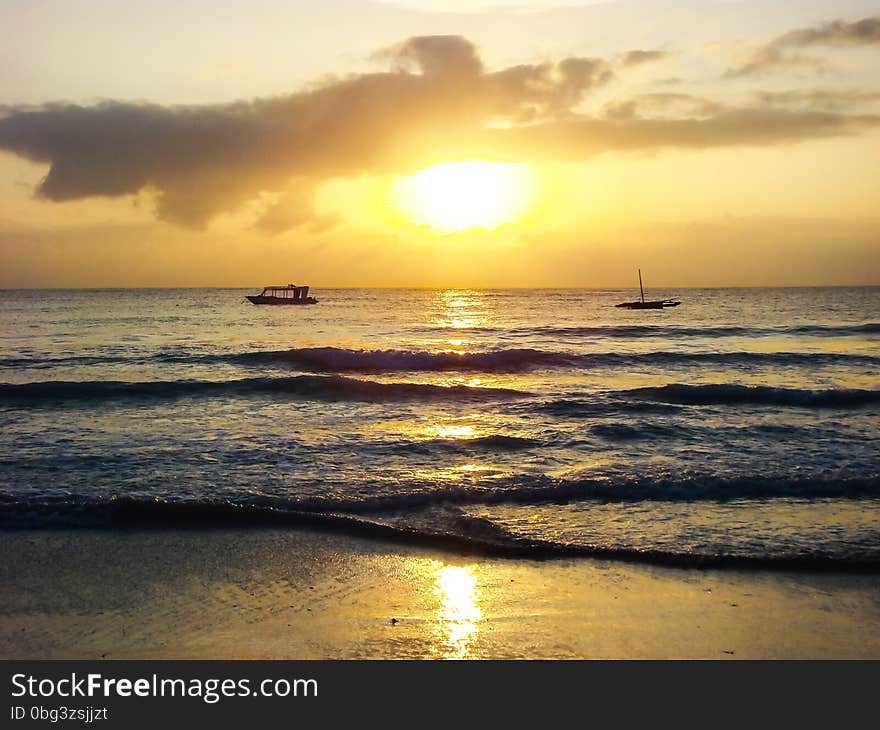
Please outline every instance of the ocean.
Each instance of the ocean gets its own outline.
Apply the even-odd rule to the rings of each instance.
[[[243,298],[258,289],[9,290],[0,292],[0,528],[34,528],[307,526],[517,558],[598,556],[677,565],[877,569],[880,556],[880,288],[652,289],[649,298],[680,297],[681,307],[659,311],[627,311],[612,306],[634,296],[623,290],[481,290],[313,289],[321,303],[304,307],[253,306]]]

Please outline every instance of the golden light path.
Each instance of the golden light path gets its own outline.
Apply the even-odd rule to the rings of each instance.
[[[439,325],[454,329],[466,329],[478,327],[486,322],[484,298],[480,292],[465,290],[448,290],[440,293],[437,303],[438,316],[435,321]],[[451,339],[449,344],[456,344]]]
[[[392,189],[391,204],[399,209],[413,222],[428,226],[433,233],[446,234],[477,228],[493,230],[505,224],[516,222],[526,213],[534,198],[536,184],[534,172],[530,166],[523,164],[477,161],[462,161],[439,164],[406,177],[398,178]]]
[[[478,631],[478,624],[484,617],[478,603],[480,595],[475,567],[447,565],[437,562],[434,566],[434,590],[439,601],[438,622],[446,650],[446,657],[452,659],[463,659],[469,656]]]

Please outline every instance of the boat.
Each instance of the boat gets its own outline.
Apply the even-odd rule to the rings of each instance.
[[[639,310],[648,309],[661,309],[679,306],[681,302],[674,299],[670,299],[647,301],[645,299],[640,268],[638,271],[641,297],[640,301],[626,302],[615,305],[618,308],[622,308]]]
[[[246,298],[255,305],[300,305],[317,304],[318,300],[316,298],[309,296],[309,286],[298,286],[294,284],[289,284],[285,286],[268,286],[263,288],[262,292],[258,295],[247,295]]]

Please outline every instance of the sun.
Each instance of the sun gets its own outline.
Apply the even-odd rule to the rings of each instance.
[[[526,213],[534,198],[535,176],[532,168],[525,164],[478,161],[458,161],[438,164],[409,176],[397,178],[392,188],[391,203],[413,222],[427,226],[433,233],[446,234],[479,228],[491,231],[503,225],[516,222]]]

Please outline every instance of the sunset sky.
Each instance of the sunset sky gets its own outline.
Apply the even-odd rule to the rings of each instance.
[[[0,6],[0,287],[113,286],[257,286],[295,281],[320,286],[631,286],[638,266],[655,286],[880,284],[880,0],[475,0],[324,0],[320,3],[273,0],[156,0],[148,4],[81,0],[5,0]]]

